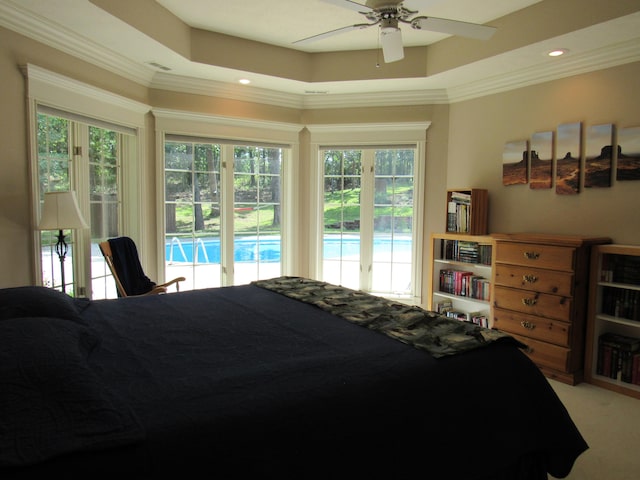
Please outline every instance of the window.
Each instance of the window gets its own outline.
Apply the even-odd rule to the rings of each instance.
[[[426,133],[429,123],[349,124],[309,126],[312,158],[317,158],[312,187],[310,217],[317,219],[312,226],[309,269],[311,276],[329,282],[414,304],[421,304],[422,236]]]
[[[32,173],[32,216],[37,222],[40,217],[43,192],[75,190],[81,213],[91,228],[66,232],[70,258],[65,261],[65,276],[66,290],[70,295],[98,298],[116,296],[114,283],[109,276],[97,243],[111,236],[125,234],[144,241],[144,220],[140,206],[146,187],[140,180],[148,177],[139,158],[144,158],[144,142],[138,142],[138,137],[144,136],[145,115],[150,111],[148,106],[29,64],[22,67],[27,81],[31,169]],[[37,283],[57,288],[61,287],[60,263],[52,247],[56,240],[52,232],[34,230],[33,274]]]
[[[279,146],[253,144],[243,145],[167,134],[164,147],[165,157],[165,267],[168,276],[183,276],[187,279],[182,289],[195,289],[247,283],[253,280],[278,276],[282,270],[282,236],[281,175],[286,149]]]
[[[86,249],[76,238],[79,234],[75,231],[65,231],[69,247],[68,260],[64,262],[66,291],[74,296],[91,294],[93,299],[117,297],[114,282],[97,244],[120,234],[121,201],[120,197],[122,144],[124,135],[114,131],[63,118],[64,113],[60,111],[60,116],[43,113],[38,113],[38,167],[40,200],[45,192],[74,190],[78,193],[79,205],[90,228],[89,265],[84,264]],[[57,288],[61,288],[60,261],[54,249],[57,232],[43,231],[41,235],[41,279],[43,285]],[[91,285],[90,293],[84,289],[76,291],[76,285]],[[84,272],[89,281],[78,282],[76,277]]]
[[[236,284],[244,284],[254,280],[274,277],[281,275],[281,253],[282,249],[281,232],[281,179],[283,148],[247,146],[234,146],[234,219],[233,226],[235,234],[234,241],[234,280]]]
[[[413,235],[414,175],[415,148],[321,150],[324,161],[324,232],[322,240],[322,277],[325,281],[375,293],[405,297],[412,296]]]
[[[168,270],[171,276],[185,276],[186,280],[183,289],[221,286],[221,255],[220,251],[221,239],[220,174],[221,174],[220,145],[202,142],[166,141],[165,147],[165,252]]]

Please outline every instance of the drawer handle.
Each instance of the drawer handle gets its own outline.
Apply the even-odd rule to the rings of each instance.
[[[533,306],[537,303],[537,299],[533,298],[522,298],[522,303],[526,306]]]
[[[536,324],[531,322],[525,321],[521,321],[521,326],[522,326],[527,329],[531,330],[535,329],[536,325]]]
[[[523,282],[526,283],[534,283],[536,282],[538,278],[534,275],[529,274],[527,275],[523,275]]]
[[[539,258],[540,254],[536,252],[524,252],[525,259],[526,258],[531,260],[535,260]]]

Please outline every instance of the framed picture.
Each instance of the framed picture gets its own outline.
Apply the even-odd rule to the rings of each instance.
[[[529,148],[527,139],[518,141],[512,141],[505,143],[502,156],[503,178],[503,185],[507,186],[509,185],[526,184],[528,180],[528,170]]]
[[[556,193],[563,195],[577,194],[580,190],[581,129],[581,122],[573,123],[559,125],[557,131],[557,150],[556,173]]]
[[[533,134],[531,139],[530,160],[530,189],[550,189],[552,185],[553,153],[553,132],[541,132]]]
[[[618,132],[618,152],[616,176],[616,180],[620,181],[629,180],[640,180],[640,127],[621,128]]]
[[[613,124],[605,124],[601,125],[591,126],[588,130],[586,141],[585,158],[585,165],[584,184],[585,188],[610,187],[612,176],[613,142]]]

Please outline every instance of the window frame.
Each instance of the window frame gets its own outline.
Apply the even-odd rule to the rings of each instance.
[[[281,216],[282,220],[281,235],[281,270],[283,275],[289,275],[298,270],[298,232],[291,220],[298,215],[298,202],[294,202],[296,180],[298,176],[299,136],[303,126],[298,124],[234,118],[210,114],[204,114],[163,109],[152,109],[156,122],[156,205],[159,211],[164,211],[164,195],[165,173],[164,144],[166,136],[174,137],[182,135],[189,137],[200,137],[214,143],[226,144],[230,148],[221,148],[222,171],[221,176],[221,184],[223,189],[233,188],[233,145],[243,145],[252,144],[265,146],[274,145],[285,147],[281,176]],[[226,263],[222,267],[221,286],[234,285],[234,272],[226,268],[233,261],[233,249],[223,247],[233,245],[233,201],[221,205],[221,239],[224,238],[220,259]],[[159,215],[157,221],[157,251],[164,252],[164,233],[166,228],[164,215]],[[158,255],[157,262],[158,273],[163,279],[165,275],[165,255]]]
[[[329,149],[372,149],[399,148],[408,144],[415,146],[414,194],[414,214],[412,254],[412,294],[410,298],[402,297],[403,302],[418,305],[422,304],[422,275],[423,255],[422,251],[425,207],[426,135],[431,122],[401,122],[397,123],[307,125],[310,132],[311,184],[309,203],[309,217],[316,220],[310,225],[309,270],[311,278],[321,278],[322,270],[323,205],[324,161],[322,151]],[[394,298],[392,294],[384,296]]]
[[[130,160],[123,168],[122,193],[123,211],[122,228],[124,234],[137,238],[140,243],[145,240],[145,230],[141,213],[142,200],[146,193],[146,184],[140,180],[148,177],[145,159],[145,131],[146,115],[150,110],[149,106],[47,70],[32,64],[21,66],[27,88],[28,148],[31,185],[32,262],[32,274],[36,285],[42,285],[42,276],[40,232],[37,228],[40,217],[40,203],[38,165],[38,142],[37,135],[39,107],[54,109],[80,121],[84,119],[97,126],[105,126],[101,123],[127,130],[136,138],[126,146]],[[83,255],[74,257],[74,290],[80,294],[90,294],[91,233],[87,230],[75,230],[75,241],[81,248]],[[75,160],[80,156],[72,155],[70,169],[75,177],[74,184],[70,187],[76,191],[82,214],[88,218],[89,191],[88,184],[78,188],[86,179],[78,178],[82,168]]]

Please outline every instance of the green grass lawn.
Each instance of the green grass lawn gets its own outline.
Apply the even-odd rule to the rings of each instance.
[[[324,219],[325,231],[340,231],[340,224],[356,222],[360,219],[360,188],[355,188],[342,191],[326,192],[324,198]],[[240,235],[247,234],[280,234],[280,225],[273,225],[274,205],[264,205],[257,209],[250,204],[237,204],[234,214],[234,229],[236,234]],[[384,216],[409,217],[413,216],[413,208],[410,202],[413,191],[412,187],[402,187],[396,189],[395,195],[396,201],[406,198],[407,205],[393,206],[385,203],[390,201],[391,196],[386,195],[374,200],[381,203],[374,208],[376,218]],[[196,236],[207,236],[220,231],[220,218],[217,211],[212,211],[216,204],[202,203],[202,212],[205,228],[196,232]],[[176,205],[176,233],[191,234],[192,230],[193,208],[190,204]]]

